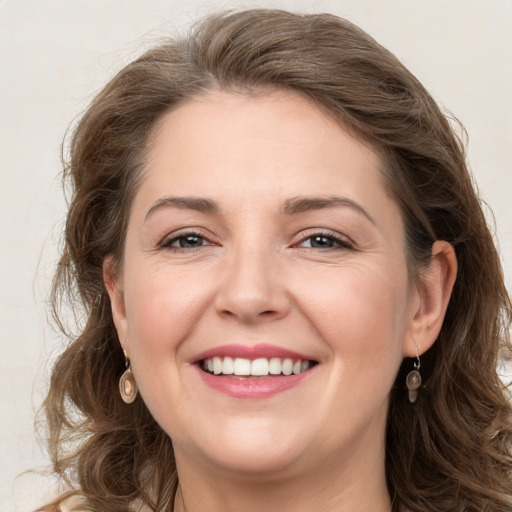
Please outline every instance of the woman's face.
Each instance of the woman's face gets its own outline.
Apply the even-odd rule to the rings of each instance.
[[[306,100],[289,92],[251,96],[216,92],[181,105],[161,120],[151,146],[147,168],[131,209],[122,272],[109,286],[120,341],[128,354],[140,392],[152,415],[173,440],[178,466],[195,465],[240,473],[293,472],[336,463],[383,465],[383,448],[389,393],[404,355],[416,355],[411,330],[419,303],[418,293],[408,280],[402,220],[397,206],[384,189],[378,155]]]

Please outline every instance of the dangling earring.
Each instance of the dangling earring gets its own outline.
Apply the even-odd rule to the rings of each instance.
[[[126,370],[125,371],[120,378],[119,383],[119,389],[122,400],[126,403],[129,404],[133,403],[138,393],[138,389],[132,370],[131,372],[130,364],[129,360],[127,356],[126,351],[124,351],[125,357]]]
[[[409,402],[414,403],[418,396],[418,390],[421,385],[422,381],[421,375],[419,371],[421,364],[420,360],[419,355],[415,358],[418,360],[414,362],[414,370],[409,372],[406,378],[406,383],[408,390]]]

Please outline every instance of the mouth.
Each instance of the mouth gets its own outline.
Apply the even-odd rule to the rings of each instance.
[[[312,375],[319,362],[302,354],[275,346],[264,344],[249,346],[242,344],[235,345],[231,344],[211,349],[199,355],[193,362],[198,371],[202,381],[213,390],[237,399],[265,399],[298,386]]]
[[[200,360],[198,364],[202,371],[214,376],[228,376],[243,379],[299,375],[307,371],[312,367],[317,364],[316,361],[305,359],[298,359],[274,357],[270,358],[261,357],[253,359],[238,357],[233,358],[228,356],[222,357],[216,356]]]

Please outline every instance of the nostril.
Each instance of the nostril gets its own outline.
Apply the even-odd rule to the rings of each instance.
[[[237,318],[241,321],[250,323],[254,322],[275,320],[286,315],[290,307],[290,302],[285,291],[277,281],[268,277],[249,280],[246,273],[241,278],[239,274],[224,285],[215,298],[215,307],[218,313],[226,318]]]

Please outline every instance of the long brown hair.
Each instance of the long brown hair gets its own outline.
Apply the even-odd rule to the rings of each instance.
[[[155,510],[171,510],[177,479],[171,440],[154,421],[140,397],[131,405],[124,404],[118,393],[118,380],[125,366],[111,315],[109,301],[103,281],[103,261],[108,257],[121,264],[130,205],[145,161],[145,153],[157,120],[177,105],[212,88],[254,90],[273,88],[298,92],[317,104],[372,145],[383,157],[387,187],[400,207],[405,222],[410,273],[416,279],[428,263],[434,240],[446,240],[454,246],[458,262],[458,275],[440,336],[422,361],[423,387],[414,407],[408,402],[404,382],[412,361],[404,360],[391,395],[387,431],[386,465],[388,484],[395,511],[510,511],[512,507],[511,407],[508,394],[496,371],[499,360],[510,357],[509,332],[512,310],[504,283],[500,261],[466,165],[464,145],[427,91],[397,59],[356,26],[333,15],[298,15],[276,10],[254,10],[210,16],[198,24],[186,38],[166,41],[123,68],[97,96],[72,132],[63,178],[71,190],[63,253],[56,272],[52,299],[57,319],[62,301],[76,307],[83,324],[55,365],[45,406],[49,430],[49,449],[55,470],[72,492],[83,497],[91,511],[126,511],[134,500],[142,500]]]

